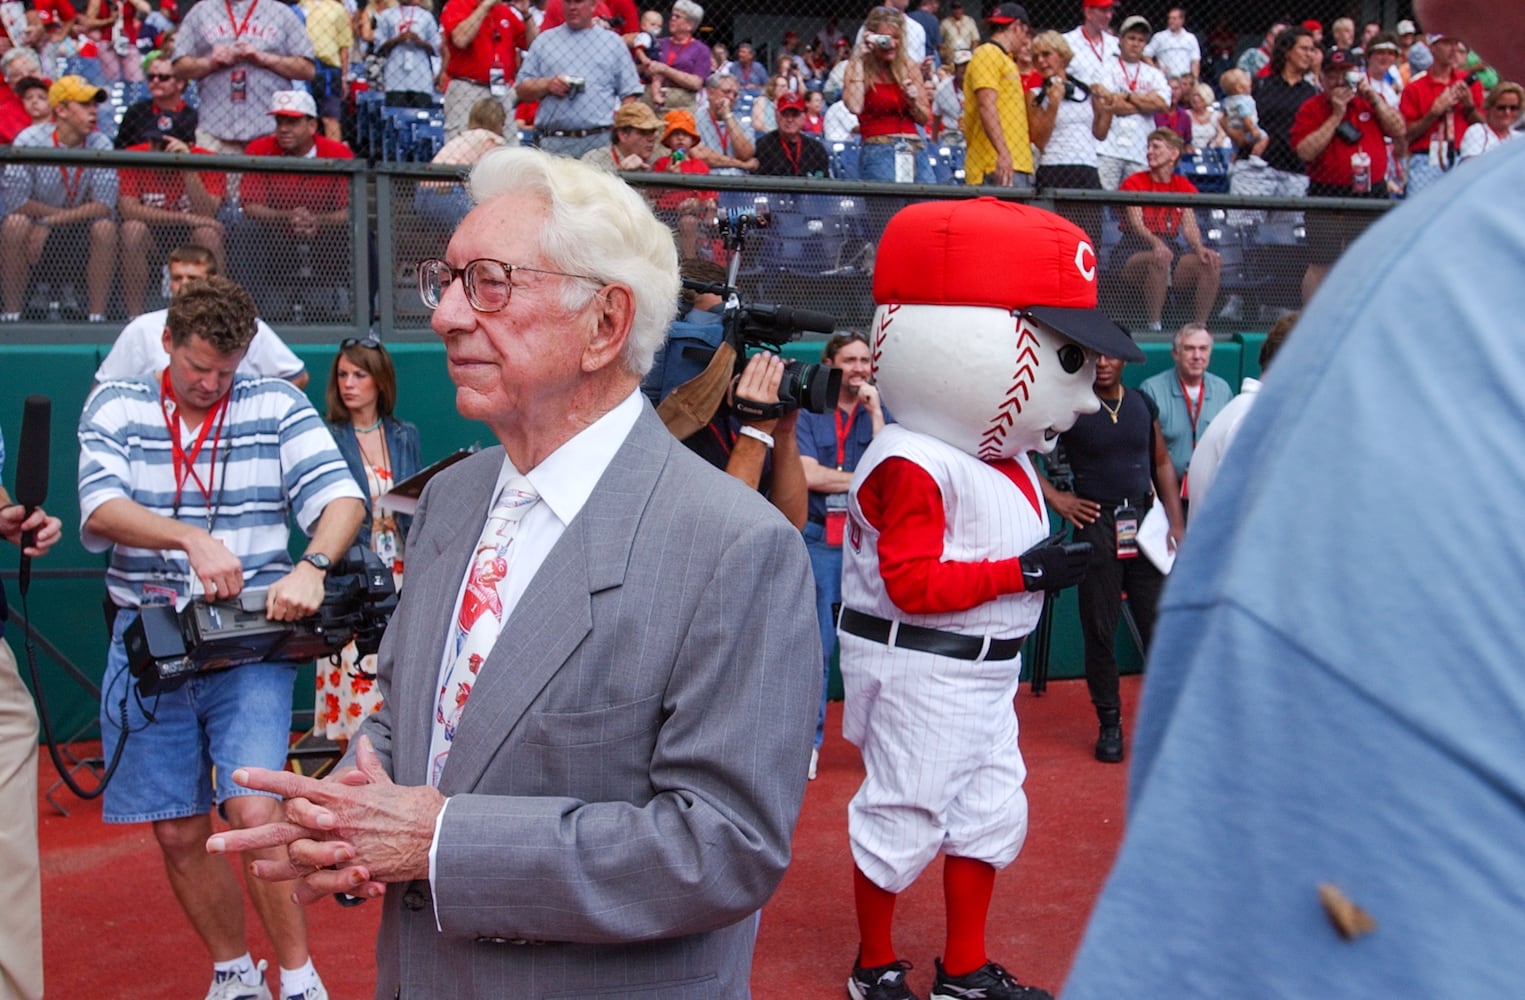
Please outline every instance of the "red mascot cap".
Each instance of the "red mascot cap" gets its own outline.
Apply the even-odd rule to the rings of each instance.
[[[1087,234],[1068,220],[1046,210],[988,197],[917,203],[898,212],[886,226],[875,261],[873,288],[876,303],[990,307],[1027,313],[1071,339],[1106,356],[1139,363],[1145,358],[1128,333],[1096,308],[1098,267],[1095,250]]]

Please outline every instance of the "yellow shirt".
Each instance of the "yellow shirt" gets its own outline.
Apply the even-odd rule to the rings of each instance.
[[[337,68],[340,64],[341,50],[353,48],[353,35],[348,13],[340,0],[303,0],[300,4],[305,20],[307,31],[314,47],[316,58],[326,66]]]
[[[964,90],[963,130],[967,145],[965,165],[966,183],[979,186],[996,167],[996,151],[985,131],[980,117],[977,91],[987,89],[996,91],[996,109],[1015,172],[1032,174],[1034,170],[1028,127],[1026,98],[1018,69],[1011,57],[996,43],[987,43],[976,49],[966,71]]]

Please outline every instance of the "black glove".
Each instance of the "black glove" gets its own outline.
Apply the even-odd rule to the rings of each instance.
[[[1056,591],[1077,584],[1084,578],[1087,564],[1092,548],[1091,543],[1080,542],[1064,544],[1053,544],[1043,543],[1022,554],[1018,559],[1027,592],[1042,591]]]

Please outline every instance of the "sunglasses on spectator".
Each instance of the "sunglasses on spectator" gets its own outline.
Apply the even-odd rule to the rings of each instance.
[[[369,334],[362,338],[351,337],[343,339],[340,346],[345,349],[356,346],[373,349],[381,348],[381,341],[374,334]]]
[[[1494,110],[1518,113],[1521,109],[1521,105],[1517,103],[1513,104],[1505,104],[1501,103],[1494,106]]]
[[[147,80],[155,82],[167,82],[175,79],[174,74],[166,74],[152,73],[147,75]]]

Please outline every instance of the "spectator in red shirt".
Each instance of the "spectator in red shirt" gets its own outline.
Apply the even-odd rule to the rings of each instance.
[[[1405,121],[1409,151],[1408,190],[1412,194],[1434,183],[1457,161],[1460,142],[1470,124],[1482,121],[1480,110],[1484,97],[1482,86],[1454,66],[1457,40],[1445,35],[1433,34],[1426,38],[1434,60],[1426,74],[1411,79],[1401,93],[1399,109]]]
[[[1310,197],[1336,197],[1387,198],[1387,138],[1399,139],[1405,130],[1402,115],[1381,97],[1348,49],[1332,49],[1322,68],[1323,91],[1306,101],[1297,112],[1289,138],[1299,157],[1307,164]],[[1310,261],[1302,280],[1303,301],[1309,301],[1335,260],[1376,218],[1375,214],[1311,212],[1306,215]],[[1351,74],[1358,80],[1353,89],[1347,81]]]
[[[158,259],[158,248],[194,244],[211,252],[220,272],[225,266],[223,225],[216,217],[225,195],[227,175],[220,171],[199,172],[190,170],[122,168],[119,172],[118,213],[121,219],[121,270],[123,303],[130,316],[146,312],[145,300],[151,262]],[[209,154],[210,150],[194,145],[194,125],[165,118],[163,131],[156,120],[135,136],[139,141],[127,147],[131,151]]]
[[[4,81],[0,83],[0,144],[10,144],[21,131],[34,123],[23,106],[19,95],[14,89],[22,79],[30,77],[42,78],[41,62],[36,52],[28,48],[19,47],[8,50],[0,59],[0,66],[3,70]]]
[[[512,86],[520,63],[519,53],[528,48],[537,33],[533,19],[524,16],[513,6],[500,0],[447,0],[441,15],[440,24],[444,37],[446,70],[450,77],[444,98],[446,141],[453,139],[466,129],[472,105],[483,98],[494,97],[502,103],[509,117],[513,116],[515,100]]]
[[[250,173],[243,176],[240,195],[245,216],[254,221],[259,229],[267,280],[277,285],[291,282],[294,261],[297,281],[327,285],[348,284],[350,257],[348,240],[349,214],[349,177],[344,175]],[[303,91],[282,91],[275,94],[269,114],[275,119],[275,133],[250,141],[247,155],[304,158],[354,159],[348,146],[320,135],[317,107],[311,95]],[[298,253],[285,252],[294,246]]]
[[[681,261],[698,256],[699,233],[703,220],[714,218],[718,197],[718,192],[687,189],[678,189],[658,194],[655,201],[658,217],[675,228]],[[666,113],[662,145],[671,150],[670,154],[655,161],[652,171],[690,174],[710,174],[710,166],[689,152],[701,143],[694,117],[690,112],[678,110]]]
[[[1194,321],[1205,326],[1219,289],[1221,262],[1219,253],[1205,246],[1194,212],[1175,206],[1133,206],[1125,207],[1125,234],[1113,256],[1123,260],[1122,277],[1144,291],[1150,331],[1159,331],[1167,290],[1171,286],[1194,289]],[[1197,189],[1190,181],[1174,172],[1186,143],[1171,129],[1156,129],[1148,135],[1146,158],[1148,170],[1133,174],[1122,181],[1118,190],[1151,193],[1197,193]],[[1179,244],[1183,237],[1186,244],[1184,253]]]

